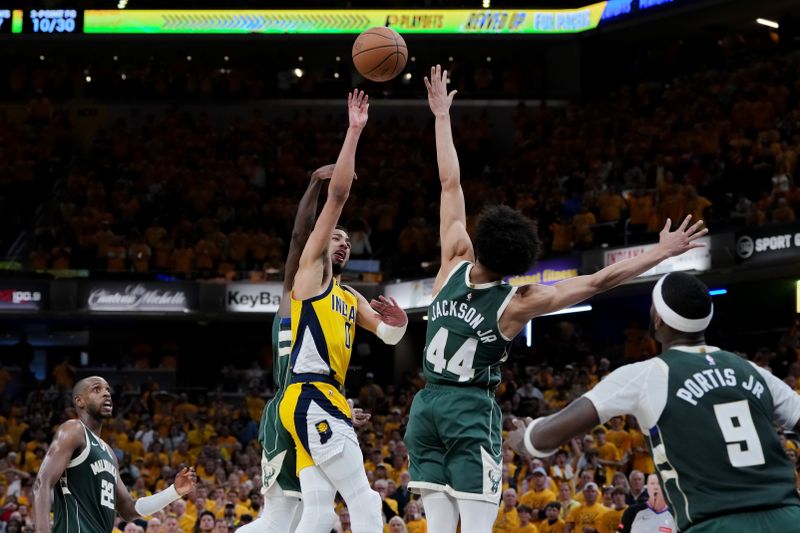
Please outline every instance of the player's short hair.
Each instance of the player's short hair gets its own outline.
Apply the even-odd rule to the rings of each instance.
[[[538,256],[540,244],[535,223],[525,216],[519,211],[504,205],[496,205],[484,208],[478,220],[474,244],[476,256],[480,263],[488,269],[503,276],[524,274],[534,265]]]
[[[707,286],[695,276],[681,272],[674,272],[665,277],[661,289],[661,294],[665,304],[679,315],[690,320],[702,319],[708,317],[712,309],[712,301]]]
[[[347,228],[345,226],[337,224],[334,229],[334,230],[338,230],[342,231],[347,235],[349,236],[349,232]]]
[[[554,508],[560,511],[561,510],[561,506],[560,502],[554,501],[553,502],[549,502],[545,507],[544,509],[546,510],[549,508]]]

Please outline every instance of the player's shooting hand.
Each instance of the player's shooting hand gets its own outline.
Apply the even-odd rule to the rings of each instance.
[[[699,238],[705,236],[708,232],[708,228],[703,228],[704,222],[701,220],[690,226],[688,225],[693,215],[687,215],[681,225],[674,231],[670,231],[671,225],[671,219],[668,218],[659,236],[659,245],[665,252],[670,257],[678,256],[692,249],[705,246],[705,243],[695,242]]]
[[[364,128],[368,119],[368,110],[369,106],[368,97],[364,92],[356,89],[351,93],[348,94],[348,106],[349,124],[351,128],[356,128],[360,130]]]
[[[329,164],[321,167],[317,169],[312,173],[312,177],[322,181],[329,180],[332,176],[336,164]]]
[[[370,305],[380,316],[382,321],[389,325],[389,326],[400,327],[407,324],[408,320],[405,312],[397,303],[393,298],[387,298],[381,295],[377,299],[373,299],[370,303]]]
[[[447,70],[442,70],[441,65],[437,65],[431,68],[431,72],[430,79],[425,76],[424,82],[428,92],[428,99],[431,110],[435,116],[447,115],[455,95],[458,91],[454,90],[448,93],[447,88]]]
[[[513,422],[515,429],[509,432],[506,441],[516,453],[524,459],[528,460],[532,458],[525,447],[524,442],[525,431],[528,425],[533,422],[531,418],[526,417],[525,419],[514,419]]]
[[[181,497],[194,491],[197,481],[197,476],[194,468],[185,467],[176,475],[174,484],[177,491]]]

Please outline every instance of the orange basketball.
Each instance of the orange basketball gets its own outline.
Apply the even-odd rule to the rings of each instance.
[[[353,63],[360,74],[371,81],[382,82],[390,80],[397,76],[405,67],[408,56],[407,46],[401,35],[393,29],[386,27],[375,27],[366,30],[359,35],[355,41],[352,50]]]

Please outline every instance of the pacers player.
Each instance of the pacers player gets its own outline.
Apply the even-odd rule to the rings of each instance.
[[[651,329],[664,349],[660,355],[643,362],[623,366],[611,373],[590,391],[557,414],[522,424],[508,437],[513,446],[538,457],[549,456],[559,444],[615,416],[631,413],[636,417],[648,443],[664,495],[675,517],[679,530],[693,533],[728,532],[766,533],[800,530],[800,501],[795,485],[795,472],[780,443],[774,425],[800,432],[800,397],[790,387],[767,371],[735,354],[706,344],[705,332],[713,317],[713,305],[706,286],[693,276],[683,273],[672,273],[660,278],[652,292]]]
[[[637,257],[612,265],[590,276],[580,276],[549,286],[534,284],[515,289],[503,281],[506,276],[526,273],[534,263],[539,246],[533,223],[517,211],[501,205],[485,209],[478,222],[474,246],[466,229],[465,205],[448,112],[456,91],[448,94],[446,74],[439,66],[432,68],[430,80],[425,79],[430,107],[435,117],[437,156],[442,189],[440,215],[441,266],[433,286],[434,299],[429,308],[423,366],[427,384],[413,399],[405,440],[409,450],[410,489],[421,493],[430,531],[454,533],[460,512],[462,533],[489,533],[493,526],[502,487],[501,411],[492,394],[500,380],[500,367],[507,357],[508,344],[532,318],[568,307],[643,273],[667,258],[701,245],[693,240],[705,234],[699,223],[688,229],[688,219],[673,233],[665,226],[657,246]]]
[[[318,196],[324,181],[330,179],[335,165],[326,165],[313,172],[307,189],[299,203],[293,227],[291,240],[285,266],[282,295],[272,328],[274,395],[264,408],[259,428],[259,442],[262,448],[262,492],[265,496],[260,518],[238,529],[242,533],[283,533],[294,531],[301,515],[301,492],[296,470],[296,454],[292,438],[280,422],[278,408],[287,384],[291,346],[290,293],[300,256],[315,222]],[[369,421],[369,415],[356,408],[352,408],[353,423],[356,427]]]
[[[394,303],[383,298],[370,304],[358,293],[340,284],[341,270],[349,257],[350,245],[348,234],[336,225],[353,181],[356,146],[368,117],[368,99],[363,92],[356,91],[348,97],[349,127],[331,179],[327,199],[302,253],[291,296],[292,347],[290,381],[280,405],[280,417],[287,430],[292,434],[297,452],[297,464],[303,500],[302,516],[296,531],[300,533],[328,533],[336,520],[333,503],[337,491],[343,496],[350,513],[353,533],[376,533],[382,531],[381,499],[370,487],[364,470],[363,459],[350,419],[350,409],[343,395],[343,388],[357,324],[371,331],[387,343],[396,344],[403,336],[407,323],[405,313]]]
[[[185,468],[175,477],[175,483],[158,493],[133,501],[119,475],[117,459],[109,445],[101,439],[102,421],[112,416],[111,390],[105,379],[94,376],[80,380],[73,389],[73,402],[79,418],[65,422],[59,427],[40,468],[33,488],[34,518],[37,533],[50,533],[50,507],[54,514],[53,530],[58,533],[110,533],[114,527],[115,514],[119,513],[124,520],[131,521],[142,516],[149,516],[195,489],[196,475],[193,469]]]

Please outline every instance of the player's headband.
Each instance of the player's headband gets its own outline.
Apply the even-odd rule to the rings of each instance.
[[[697,319],[692,319],[684,317],[671,308],[664,300],[662,290],[664,280],[670,275],[668,274],[659,279],[653,290],[652,297],[655,309],[665,323],[672,328],[678,331],[689,333],[694,333],[704,331],[709,325],[712,319],[714,310],[712,303],[709,313],[706,317]]]

